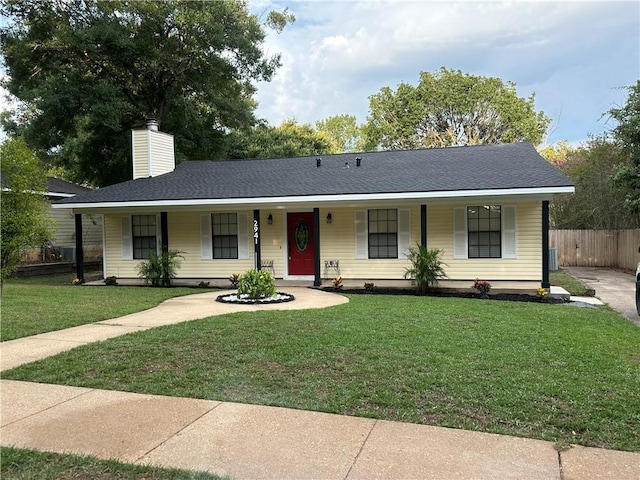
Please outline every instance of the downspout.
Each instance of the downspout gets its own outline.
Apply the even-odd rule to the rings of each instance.
[[[542,281],[541,288],[550,289],[549,270],[549,201],[543,201],[542,204]]]
[[[316,287],[321,285],[320,268],[320,219],[319,208],[313,208],[313,223],[314,245],[314,274],[315,272],[314,285]]]

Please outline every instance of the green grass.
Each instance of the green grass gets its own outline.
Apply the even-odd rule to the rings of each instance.
[[[0,473],[4,480],[124,480],[222,480],[220,477],[201,472],[192,472],[181,470],[132,465],[123,463],[113,460],[102,460],[88,456],[66,455],[23,449],[4,447],[0,449],[1,459]]]
[[[561,287],[568,291],[572,296],[586,296],[587,292],[587,287],[577,279],[569,274],[561,270],[550,272],[549,276],[551,285]]]
[[[11,279],[3,285],[0,333],[0,340],[5,341],[46,332],[58,330],[121,316],[150,308],[171,297],[202,292],[196,289],[183,288],[113,287],[73,286],[69,274],[64,276],[21,278]]]
[[[608,308],[588,309],[559,305],[448,298],[371,295],[352,295],[348,304],[317,310],[238,313],[139,332],[66,352],[51,358],[2,373],[5,378],[137,392],[262,404],[468,429],[640,452],[640,329]]]

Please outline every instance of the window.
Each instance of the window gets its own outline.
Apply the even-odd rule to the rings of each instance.
[[[131,218],[132,233],[133,253],[133,259],[148,259],[150,252],[157,252],[157,236],[156,215],[133,215]]]
[[[501,206],[497,205],[487,205],[483,206],[467,206],[468,251],[468,258],[501,258],[502,254],[501,240],[502,236],[502,232],[501,217],[502,217]]]
[[[213,255],[213,259],[238,259],[238,225],[236,213],[213,213],[212,216]]]
[[[383,258],[398,258],[398,215],[396,209],[378,209],[368,211],[368,255],[370,259]]]

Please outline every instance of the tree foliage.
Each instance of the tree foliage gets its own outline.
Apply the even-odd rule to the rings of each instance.
[[[38,158],[31,152],[22,138],[11,138],[4,141],[0,147],[2,190],[2,196],[0,204],[1,213],[0,252],[1,262],[0,283],[18,267],[23,255],[27,249],[38,247],[52,235],[52,222],[47,213],[47,203],[43,195],[46,189],[46,178],[40,167]]]
[[[285,120],[278,128],[263,123],[253,128],[234,132],[231,136],[232,140],[227,155],[230,159],[273,158],[307,156],[336,153],[340,152],[338,146],[323,132],[316,131],[310,124],[298,124],[295,119]]]
[[[280,63],[280,55],[266,56],[261,48],[267,28],[281,29],[294,18],[288,12],[269,12],[264,22],[248,12],[246,2],[240,0],[202,1],[159,0],[155,1],[99,0],[2,0],[2,14],[11,21],[1,29],[3,54],[8,75],[5,87],[23,103],[23,108],[4,124],[9,131],[21,132],[31,147],[47,152],[50,161],[63,165],[74,173],[75,180],[88,181],[100,186],[119,182],[131,178],[129,129],[143,126],[148,118],[156,118],[162,129],[176,136],[177,159],[209,159],[221,156],[225,149],[225,137],[230,129],[245,127],[254,124],[254,81],[269,81]]]
[[[557,148],[542,149],[541,154],[549,160],[560,151],[566,151],[565,158],[557,157],[554,162],[575,184],[576,192],[572,195],[564,195],[554,199],[550,206],[550,220],[553,227],[559,229],[624,229],[640,227],[640,216],[629,212],[621,207],[629,192],[629,187],[614,182],[614,174],[619,167],[631,165],[629,159],[617,144],[604,137],[597,137],[590,140],[585,146],[574,149],[562,144]]]
[[[625,162],[618,168],[615,174],[615,179],[618,184],[626,186],[629,190],[625,200],[625,206],[633,213],[640,213],[640,80],[633,86],[628,87],[629,93],[626,103],[623,107],[611,109],[609,112],[612,118],[618,121],[618,125],[614,129],[612,133],[621,146],[622,152],[627,158]]]
[[[357,124],[356,117],[352,115],[343,114],[330,117],[326,119],[317,121],[315,125],[317,131],[325,134],[336,146],[338,153],[347,153],[362,150],[361,133],[361,128]]]
[[[534,105],[534,94],[525,99],[517,96],[515,84],[498,79],[464,74],[460,71],[450,70],[443,67],[437,73],[421,72],[418,86],[400,83],[395,91],[388,87],[382,88],[379,93],[370,96],[370,112],[364,132],[366,149],[379,148],[386,150],[424,148],[484,144],[507,143],[523,141],[539,144],[543,139],[550,120],[542,111],[536,112]]]

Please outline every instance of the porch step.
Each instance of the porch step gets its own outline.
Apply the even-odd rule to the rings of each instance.
[[[561,287],[555,286],[551,286],[550,289],[549,297],[552,298],[557,299],[561,299],[562,301],[569,302],[571,297],[570,293],[563,288]]]

